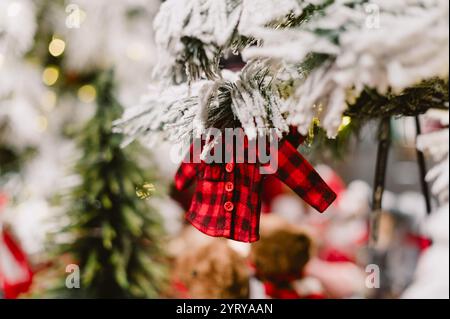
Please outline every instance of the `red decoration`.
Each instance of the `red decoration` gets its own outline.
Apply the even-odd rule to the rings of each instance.
[[[211,236],[228,238],[244,242],[253,242],[259,240],[259,222],[261,206],[261,197],[263,181],[266,176],[260,173],[260,163],[246,163],[240,157],[238,161],[233,155],[231,162],[224,164],[208,164],[200,159],[200,154],[194,154],[194,149],[192,145],[187,158],[182,163],[175,177],[175,186],[180,190],[186,189],[194,179],[198,180],[196,190],[189,210],[186,214],[186,219],[199,230]],[[335,200],[336,195],[307,161],[297,152],[296,147],[304,140],[296,131],[291,129],[291,133],[280,142],[277,149],[271,147],[270,151],[277,153],[277,168],[266,166],[274,171],[273,175],[282,181],[309,204],[321,213]],[[248,153],[248,139],[245,137],[245,149]],[[225,149],[233,153],[232,147],[225,145]]]
[[[5,299],[16,299],[20,294],[28,291],[32,282],[33,274],[29,265],[25,254],[20,247],[15,241],[10,233],[2,226],[2,223],[0,219],[0,288],[3,292]],[[4,194],[0,194],[0,210],[6,203],[7,199]]]
[[[33,274],[29,265],[25,254],[7,231],[3,230],[2,234],[0,234],[0,258],[0,281],[5,299],[15,299],[22,293],[27,292],[32,282]]]

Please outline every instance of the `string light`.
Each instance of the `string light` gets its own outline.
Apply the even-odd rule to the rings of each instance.
[[[85,85],[81,87],[80,87],[78,91],[78,97],[82,102],[86,103],[90,103],[94,101],[96,97],[96,90],[94,86],[90,85]]]
[[[53,66],[48,66],[50,67],[45,68],[43,72],[42,79],[45,85],[50,86],[54,85],[57,81],[59,77],[59,70],[57,67]]]
[[[60,39],[56,38],[54,38],[50,43],[48,48],[51,55],[55,57],[57,57],[61,55],[64,51],[65,49],[65,45],[66,45],[64,41]]]

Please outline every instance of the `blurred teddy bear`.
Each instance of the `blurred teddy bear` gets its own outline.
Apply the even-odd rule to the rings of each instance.
[[[182,254],[176,259],[173,276],[175,279],[175,286],[179,292],[178,298],[213,298],[211,299],[245,298],[249,298],[249,272],[244,259],[228,245],[226,240],[220,239],[214,239],[206,244],[197,247]]]
[[[303,276],[303,270],[310,259],[312,255],[313,245],[311,237],[303,230],[288,223],[281,218],[273,214],[264,215],[261,221],[260,240],[252,245],[249,256],[251,265],[254,269],[253,289],[258,289],[258,284],[254,284],[254,279],[259,280],[262,284],[264,291],[265,297],[281,299],[314,298],[322,298],[321,287],[319,282],[313,278],[307,278]],[[253,297],[262,297],[261,293],[252,291]]]

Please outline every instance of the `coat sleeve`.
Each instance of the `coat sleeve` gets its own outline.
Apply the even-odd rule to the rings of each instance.
[[[188,188],[198,174],[202,168],[204,164],[200,159],[200,153],[195,151],[192,144],[188,153],[187,153],[175,175],[175,187],[180,191]]]
[[[299,132],[297,128],[298,127],[290,126],[289,131],[284,138],[285,139],[295,148],[297,148],[304,142],[305,138],[305,136],[299,133]]]
[[[320,212],[325,211],[335,199],[336,195],[333,191],[323,180],[308,161],[304,158],[288,140],[283,140],[279,145],[277,155],[278,153],[277,166],[275,173],[276,177],[282,181],[287,185],[298,195],[310,205]]]

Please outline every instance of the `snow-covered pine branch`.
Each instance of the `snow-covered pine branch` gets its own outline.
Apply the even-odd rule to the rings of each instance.
[[[196,80],[203,77],[210,79],[220,76],[219,67],[220,58],[231,50],[235,52],[254,42],[253,35],[262,27],[271,24],[275,27],[285,23],[289,23],[294,18],[300,20],[305,10],[312,11],[312,7],[316,5],[319,7],[329,0],[226,0],[222,1],[210,0],[169,0],[161,5],[161,9],[154,22],[157,43],[159,50],[159,64],[155,72],[159,78],[173,80],[177,83],[188,80]]]
[[[432,81],[427,88],[422,81],[439,78],[448,83],[448,2],[444,0],[401,0],[397,1],[323,0],[230,0],[224,1],[202,0],[169,0],[164,3],[155,21],[156,35],[160,61],[156,69],[157,79],[163,83],[175,80],[176,84],[188,82],[193,85],[198,81],[212,81],[198,92],[202,97],[197,99],[193,89],[189,106],[197,115],[189,113],[195,125],[181,117],[173,117],[171,125],[158,126],[159,129],[189,125],[191,129],[201,129],[206,122],[206,127],[237,119],[251,137],[269,128],[275,128],[282,134],[290,124],[298,126],[301,133],[305,134],[317,117],[330,138],[335,136],[342,121],[342,116],[348,109],[368,89],[374,90],[379,97],[385,95],[390,100],[397,95],[403,97],[405,89],[414,90],[407,94],[420,105],[417,95],[427,92],[428,100],[434,96],[428,93],[436,86]],[[230,50],[241,50],[248,64],[237,77],[225,78],[219,68],[219,59]],[[127,126],[139,121],[140,133],[155,131],[155,124],[136,116],[135,120],[121,123],[123,131],[127,132]],[[189,91],[187,87],[178,98],[184,102]],[[448,99],[448,93],[442,95],[445,103]],[[442,80],[437,86],[442,89]],[[419,83],[420,90],[414,91]]]
[[[154,21],[155,37],[159,52],[159,62],[155,73],[171,80],[173,76],[176,83],[181,82],[185,74],[184,70],[187,68],[189,76],[195,79],[205,76],[211,79],[217,75],[219,59],[221,52],[231,41],[240,16],[241,0],[226,0],[222,1],[206,0],[169,0],[162,4],[159,12]]]
[[[226,70],[222,70],[220,78],[213,80],[205,80],[194,82],[190,86],[185,83],[164,88],[161,86],[151,85],[147,94],[139,105],[126,109],[121,119],[114,122],[117,131],[127,135],[125,145],[137,138],[141,138],[150,144],[157,142],[160,138],[175,141],[191,137],[197,132],[203,132],[209,127],[222,128],[229,127],[242,126],[249,138],[254,138],[258,135],[264,135],[273,127],[279,137],[290,129],[282,113],[284,101],[283,92],[289,89],[290,82],[284,79],[290,78],[288,70],[280,67],[272,68],[273,64],[264,65],[266,61],[255,60],[248,63],[241,72],[236,73]]]
[[[193,122],[198,113],[199,107],[198,99],[199,89],[205,84],[202,81],[193,83],[190,88],[186,83],[167,87],[152,85],[146,95],[142,97],[142,101],[137,106],[126,108],[122,118],[114,122],[115,130],[128,136],[124,141],[124,146],[139,138],[149,144],[156,143],[162,139],[175,141],[183,139],[191,134],[193,129]]]
[[[154,72],[157,76],[157,84],[153,83],[141,104],[126,111],[122,119],[115,122],[116,129],[129,136],[128,143],[138,137],[143,137],[148,141],[153,139],[148,137],[159,131],[164,138],[176,140],[194,130],[201,130],[206,125],[220,125],[238,119],[249,135],[263,134],[267,128],[275,127],[280,135],[289,128],[281,112],[284,101],[281,96],[291,84],[293,78],[286,75],[286,69],[275,63],[268,64],[263,60],[256,60],[248,65],[238,76],[226,71],[219,71],[219,59],[225,51],[240,49],[253,42],[252,35],[255,30],[269,24],[289,23],[294,18],[298,20],[306,7],[310,12],[314,2],[321,3],[326,1],[270,0],[229,0],[225,1],[203,0],[169,0],[163,4],[154,22],[159,60]],[[168,81],[177,83],[167,89],[162,89]],[[281,73],[285,78],[275,80]],[[191,85],[191,89],[184,85],[187,81]],[[168,128],[172,129],[170,133],[163,131]],[[203,84],[198,86],[196,80]],[[212,81],[201,80],[206,78]]]
[[[336,1],[324,9],[322,13],[297,28],[257,30],[253,35],[261,40],[262,45],[247,48],[243,53],[246,59],[271,58],[291,63],[300,63],[313,54],[325,55],[327,57],[321,65],[313,70],[296,88],[290,104],[285,110],[288,114],[287,120],[291,124],[297,125],[305,134],[313,117],[320,117],[322,126],[331,138],[335,136],[341,123],[341,118],[349,102],[349,97],[354,101],[365,87],[376,89],[381,95],[391,91],[397,93],[425,79],[436,77],[448,79],[449,28],[449,2],[444,0],[409,0],[395,1],[373,0],[366,2],[356,1]]]

